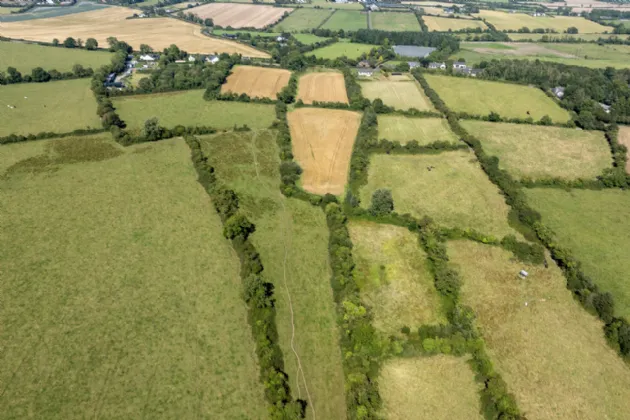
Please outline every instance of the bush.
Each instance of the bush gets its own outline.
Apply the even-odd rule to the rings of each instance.
[[[373,193],[372,198],[371,206],[369,212],[374,216],[382,216],[390,214],[394,209],[394,205],[392,195],[390,189],[378,189]]]

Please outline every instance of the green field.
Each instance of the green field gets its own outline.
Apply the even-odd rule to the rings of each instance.
[[[354,11],[337,10],[322,26],[323,29],[339,30],[342,29],[345,31],[355,31],[361,29],[367,29],[367,13],[364,12]]]
[[[449,258],[461,274],[462,282],[460,302],[471,307],[477,315],[475,323],[480,327],[490,359],[507,384],[510,392],[514,393],[519,408],[531,419],[625,419],[630,411],[630,370],[627,365],[606,342],[601,322],[582,308],[566,287],[566,281],[560,269],[550,260],[549,269],[541,265],[534,266],[515,260],[511,253],[500,248],[467,241],[455,241],[448,244]],[[521,269],[529,273],[527,279],[521,279],[518,274]]]
[[[622,69],[627,68],[630,57],[630,46],[609,44],[601,45],[590,43],[575,43],[571,44],[549,43],[497,43],[475,42],[465,42],[461,44],[462,49],[450,57],[453,60],[462,58],[468,63],[478,64],[482,61],[486,61],[494,59],[522,59],[546,61],[592,68],[601,68],[610,67]]]
[[[630,261],[627,257],[627,252],[630,247],[630,220],[626,217],[630,203],[630,195],[627,191],[613,190],[594,191],[588,190],[573,190],[569,192],[558,189],[527,189],[526,193],[532,207],[542,213],[543,223],[555,232],[558,243],[570,249],[576,258],[582,262],[584,271],[604,291],[610,291],[615,299],[617,313],[630,319],[630,284],[627,280],[630,275]]]
[[[341,419],[346,415],[343,374],[335,310],[331,287],[328,260],[328,232],[324,214],[320,209],[302,201],[285,198],[277,188],[280,182],[278,153],[274,131],[260,130],[246,133],[230,133],[200,137],[203,150],[221,178],[238,193],[241,208],[256,225],[256,232],[251,236],[265,268],[263,275],[266,280],[274,284],[277,314],[276,320],[287,373],[289,377],[293,395],[307,400],[313,407],[307,407],[308,418],[313,419],[312,408],[319,419]],[[292,339],[303,370],[298,372],[296,356],[292,349]]]
[[[310,3],[300,4],[301,7],[307,8],[311,8],[320,7],[326,9],[338,9],[359,10],[363,10],[363,4],[356,2],[340,3],[332,2],[325,0],[310,0]]]
[[[36,134],[42,132],[56,132],[63,133],[86,128],[101,128],[101,123],[96,113],[96,102],[90,87],[90,79],[77,79],[79,80],[58,81],[43,83],[29,83],[0,86],[0,137],[12,134]]]
[[[443,315],[439,296],[434,286],[432,276],[429,270],[426,255],[419,245],[417,237],[406,228],[365,222],[352,222],[349,227],[353,248],[353,254],[356,266],[354,271],[356,281],[360,288],[362,301],[371,307],[374,315],[373,324],[377,329],[388,335],[400,334],[401,328],[407,326],[413,331],[421,325],[442,323],[446,321]]]
[[[588,41],[596,41],[600,38],[618,38],[622,40],[630,39],[630,35],[602,34],[577,34],[573,35],[561,34],[552,34],[520,33],[510,33],[506,35],[508,35],[510,39],[514,41],[531,40],[536,41],[541,40],[543,37],[547,37],[547,39],[563,39],[566,37],[571,37]]]
[[[0,407],[3,418],[80,419],[87,417],[112,418],[193,418],[198,417],[263,419],[269,416],[241,291],[238,259],[223,236],[221,223],[191,164],[190,151],[181,138],[122,149],[108,135],[48,140],[0,146],[0,162],[6,154],[26,157],[0,176],[2,211],[0,261],[2,269],[0,319],[0,381],[3,385]]]
[[[381,99],[385,105],[390,106],[402,110],[413,108],[423,111],[432,111],[434,109],[430,101],[424,94],[415,81],[393,81],[380,80],[374,81],[359,82],[360,84],[363,96],[371,100]]]
[[[310,54],[318,58],[329,59],[335,59],[344,56],[353,59],[359,58],[362,54],[367,53],[378,46],[372,45],[355,43],[345,42],[336,42],[336,43],[320,48],[313,50]]]
[[[415,140],[422,145],[432,143],[436,141],[442,141],[457,142],[458,138],[450,129],[446,120],[441,118],[412,118],[395,115],[378,115],[378,135],[379,139],[386,139],[392,141],[397,141],[404,145],[410,141]]]
[[[8,15],[12,13],[12,12],[16,12],[21,9],[19,8],[21,7],[0,7],[0,15]]]
[[[383,414],[386,419],[406,419],[429,418],[433,420],[451,420],[455,419],[478,420],[484,419],[480,414],[479,386],[474,379],[474,374],[464,358],[440,355],[429,357],[407,358],[399,358],[387,360],[383,365],[380,375],[379,384],[379,391],[383,399]],[[431,413],[426,417],[419,417],[417,413]],[[448,404],[443,403],[448,400]]]
[[[71,71],[74,64],[80,64],[87,68],[89,67],[95,70],[103,65],[111,63],[112,53],[101,51],[89,51],[81,49],[72,49],[40,46],[42,45],[11,42],[0,42],[0,71],[6,72],[7,67],[14,67],[24,75],[29,74],[34,67],[41,67],[47,70],[55,69],[61,72]]]
[[[517,178],[560,178],[570,180],[579,178],[586,179],[593,179],[602,173],[605,168],[612,167],[612,159],[609,146],[603,132],[577,129],[486,122],[480,121],[461,121],[462,126],[471,134],[481,140],[484,149],[488,154],[499,157],[500,168],[508,171]]]
[[[452,111],[463,112],[475,115],[487,115],[491,112],[499,113],[503,117],[524,119],[531,116],[536,121],[547,115],[555,122],[562,123],[568,121],[570,117],[568,112],[559,106],[539,89],[532,87],[507,83],[477,80],[472,79],[432,75],[426,74],[425,79]]]
[[[317,36],[312,34],[296,34],[292,36],[299,42],[306,45],[310,45],[328,40],[329,38]]]
[[[436,31],[440,32],[451,31],[457,31],[470,28],[472,29],[479,28],[483,30],[488,29],[484,22],[478,20],[446,18],[431,16],[423,16],[422,18],[430,31]]]
[[[420,25],[414,13],[407,12],[378,12],[370,14],[372,23],[372,29],[390,31],[421,31]]]
[[[363,207],[369,207],[373,191],[382,188],[391,189],[394,201],[395,211],[401,214],[408,213],[420,218],[428,215],[438,223],[449,227],[470,228],[498,237],[515,233],[507,222],[509,209],[495,185],[490,182],[476,161],[473,153],[468,151],[454,151],[431,155],[371,155],[367,185],[361,189],[360,196]]]
[[[612,32],[613,28],[608,26],[604,26],[581,17],[559,16],[553,16],[535,17],[522,13],[510,13],[498,11],[482,10],[475,16],[478,16],[485,19],[499,31],[508,30],[517,30],[521,28],[526,27],[531,30],[536,29],[547,29],[554,30],[560,33],[564,32],[570,27],[576,27],[580,33],[595,33]]]
[[[142,128],[146,120],[157,116],[160,125],[171,128],[177,125],[192,126],[204,125],[214,127],[218,129],[227,129],[245,124],[254,129],[269,127],[275,118],[274,105],[226,101],[204,101],[203,96],[204,90],[190,90],[190,91],[131,96],[113,99],[114,104],[120,117],[132,129]]]
[[[329,17],[333,12],[329,10],[297,9],[286,18],[274,26],[274,30],[281,32],[283,31],[288,32],[296,32],[309,29],[318,28],[323,21]]]

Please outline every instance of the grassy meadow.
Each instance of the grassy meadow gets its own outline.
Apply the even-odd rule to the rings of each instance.
[[[418,237],[405,228],[367,222],[353,222],[348,226],[353,244],[353,254],[356,266],[354,272],[355,278],[360,288],[362,301],[372,308],[374,317],[372,324],[379,330],[388,335],[398,335],[403,327],[407,326],[414,332],[420,325],[446,323],[441,306],[440,298],[433,284],[433,278],[428,266],[426,255],[418,243]]]
[[[526,27],[531,30],[536,29],[552,29],[560,33],[565,32],[570,27],[576,27],[579,33],[595,33],[612,32],[613,27],[605,26],[581,17],[561,16],[556,16],[534,17],[530,15],[522,13],[510,13],[498,11],[486,10],[481,10],[480,13],[475,15],[485,19],[499,31],[508,30],[517,30],[521,28]]]
[[[362,188],[360,194],[361,202],[364,207],[369,207],[373,192],[381,187],[391,189],[394,202],[395,211],[401,214],[408,213],[420,218],[428,215],[438,223],[449,227],[470,228],[498,237],[516,233],[507,223],[509,209],[496,186],[489,181],[477,162],[473,153],[468,151],[454,151],[431,155],[372,155],[370,162],[367,185]]]
[[[274,26],[274,30],[280,32],[284,31],[287,32],[297,32],[310,29],[318,28],[324,20],[326,20],[333,12],[329,10],[313,9],[296,9],[286,18]]]
[[[378,135],[379,139],[386,139],[392,141],[397,141],[404,145],[415,139],[421,145],[431,143],[437,141],[443,141],[458,142],[458,138],[450,129],[446,120],[442,118],[412,118],[396,115],[378,115]]]
[[[122,149],[107,135],[37,141],[0,147],[0,162],[8,153],[15,162],[0,175],[0,199],[2,206],[0,261],[3,270],[0,294],[11,305],[0,305],[0,381],[3,385],[0,407],[3,418],[82,419],[87,415],[104,418],[188,418],[201,417],[263,419],[268,417],[245,305],[240,294],[239,262],[229,243],[223,239],[221,223],[204,189],[197,183],[188,148],[181,138]]]
[[[371,17],[372,29],[390,31],[421,31],[421,29],[417,18],[414,13],[392,12],[379,12],[375,13],[371,13]]]
[[[592,33],[566,34],[555,34],[551,33],[547,34],[529,33],[509,33],[508,36],[512,41],[520,41],[527,40],[538,41],[545,37],[548,39],[562,39],[566,37],[571,37],[584,40],[585,41],[596,41],[601,38],[618,38],[624,40],[630,38],[630,35],[624,35],[597,33]]]
[[[630,284],[627,280],[630,275],[630,261],[626,258],[630,243],[628,232],[630,228],[630,222],[626,216],[630,205],[630,195],[628,191],[614,190],[593,191],[589,190],[578,190],[566,191],[558,189],[540,189],[525,189],[531,206],[542,214],[542,222],[554,231],[558,243],[570,249],[578,260],[582,262],[583,269],[603,291],[610,291],[615,299],[617,313],[630,319]]]
[[[367,29],[367,12],[338,10],[320,27],[324,29],[338,30],[342,29],[345,31],[355,31],[361,29]]]
[[[612,166],[612,158],[609,146],[603,132],[599,131],[588,131],[575,128],[546,127],[521,124],[495,123],[480,121],[461,121],[462,126],[481,141],[486,152],[499,158],[501,169],[505,169],[517,178],[560,178],[570,180],[579,178],[586,179],[593,179],[602,173],[604,169]]]
[[[383,400],[383,414],[386,419],[409,419],[420,418],[417,413],[430,413],[431,420],[446,420],[459,419],[480,420],[484,418],[480,415],[480,402],[478,394],[479,386],[474,380],[474,374],[464,358],[458,358],[453,356],[438,355],[430,357],[400,358],[386,360],[381,370],[379,382],[379,391]]]
[[[293,37],[299,42],[306,45],[311,45],[316,43],[325,41],[330,38],[328,38],[322,37],[311,34],[294,34]]]
[[[336,9],[359,10],[363,10],[363,5],[357,2],[341,3],[332,2],[325,0],[312,0],[308,3],[300,4],[301,7],[308,8],[314,8],[316,7],[328,9]]]
[[[511,253],[499,248],[466,241],[453,241],[448,246],[450,259],[462,275],[461,302],[472,307],[477,316],[476,324],[480,327],[490,357],[496,369],[507,383],[510,391],[515,394],[518,406],[530,419],[624,419],[630,411],[630,369],[606,342],[601,322],[585,311],[566,288],[566,281],[558,267],[551,261],[548,269],[541,265],[534,266],[515,261]],[[529,272],[527,279],[521,279],[517,274],[523,269]]]
[[[479,28],[483,30],[488,29],[484,22],[478,20],[464,19],[458,19],[441,17],[431,16],[421,16],[430,31],[446,32],[447,31],[456,31],[466,29],[472,29]]]
[[[160,125],[171,128],[177,125],[192,126],[202,125],[214,127],[218,129],[228,129],[246,124],[251,128],[256,129],[269,127],[275,118],[274,105],[225,101],[207,101],[203,99],[204,90],[190,90],[188,91],[129,96],[114,99],[113,102],[121,118],[131,129],[141,129],[145,121],[154,117],[158,118]]]
[[[77,80],[56,81],[45,83],[32,83],[16,84],[0,86],[0,137],[12,134],[36,134],[42,132],[54,132],[63,133],[86,128],[101,128],[101,123],[96,113],[96,102],[90,87],[90,79],[75,79]]]
[[[313,55],[318,58],[329,59],[333,59],[344,56],[353,59],[359,58],[363,53],[367,53],[378,46],[373,45],[347,42],[336,42],[336,43],[320,48],[314,50],[308,55]]]
[[[434,109],[430,101],[421,90],[415,81],[392,81],[382,80],[374,81],[370,81],[360,82],[360,84],[363,96],[371,100],[380,98],[385,105],[393,107],[397,109],[406,110],[411,108],[415,108],[422,111],[432,111]]]
[[[287,373],[289,377],[293,395],[311,402],[318,418],[342,419],[346,412],[344,390],[344,382],[335,310],[331,287],[328,260],[328,232],[324,214],[320,209],[302,201],[285,198],[278,189],[280,179],[278,154],[274,131],[261,130],[252,132],[228,133],[200,137],[203,149],[222,180],[239,195],[240,206],[257,227],[251,238],[260,253],[264,267],[263,276],[274,284],[277,314],[276,320]],[[291,345],[297,350],[302,369],[298,369],[296,357]],[[308,418],[312,419],[312,407],[307,407]]]
[[[41,67],[48,71],[54,69],[63,72],[71,71],[74,64],[80,64],[87,68],[97,69],[106,64],[110,63],[112,57],[111,53],[103,51],[89,51],[82,49],[73,49],[54,47],[48,47],[34,44],[0,41],[0,71],[6,71],[7,67],[14,67],[24,75],[29,74],[34,67]]]
[[[563,123],[569,120],[569,113],[558,105],[542,91],[537,88],[514,84],[435,75],[427,74],[425,79],[452,111],[459,112],[464,112],[475,115],[487,115],[491,112],[496,112],[503,117],[524,119],[531,116],[536,121],[547,115],[555,122]]]

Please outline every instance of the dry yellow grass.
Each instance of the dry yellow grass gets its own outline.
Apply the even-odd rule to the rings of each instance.
[[[464,359],[451,356],[438,355],[432,357],[408,359],[404,358],[391,359],[384,363],[381,371],[379,383],[379,390],[383,400],[383,415],[389,419],[416,419],[449,420],[456,419],[479,420],[483,418],[479,413],[480,409],[480,401],[477,393],[479,386],[474,380],[474,374]]]
[[[629,152],[627,152],[628,160],[626,163],[626,172],[630,174],[630,127],[620,127],[618,141],[622,144],[626,146],[628,148]]]
[[[157,50],[161,50],[173,44],[190,53],[236,53],[251,57],[270,57],[266,53],[236,42],[222,39],[208,37],[202,34],[199,26],[169,18],[136,19],[126,20],[138,10],[119,7],[111,7],[106,9],[51,18],[30,20],[6,23],[0,23],[0,35],[11,38],[50,42],[55,38],[62,40],[68,37],[80,38],[84,40],[91,37],[96,39],[101,46],[107,46],[107,38],[113,36],[130,44],[134,49],[138,49],[141,44],[147,44]]]
[[[444,18],[432,16],[423,16],[422,18],[430,31],[448,31],[450,30],[455,31],[470,28],[480,28],[483,30],[488,29],[484,22],[478,20],[464,19]]]
[[[534,17],[530,15],[522,13],[508,13],[500,11],[486,10],[481,10],[477,16],[485,19],[499,31],[508,30],[516,30],[527,26],[530,30],[537,29],[552,29],[558,32],[564,32],[570,27],[577,27],[579,34],[590,33],[602,33],[607,31],[611,32],[613,28],[608,26],[604,26],[581,17],[563,16],[554,16]]]
[[[305,104],[310,104],[315,101],[322,102],[335,102],[348,103],[348,99],[346,91],[344,78],[341,73],[331,72],[314,72],[303,76],[299,79],[297,100],[302,100]]]
[[[303,170],[301,179],[303,188],[308,191],[319,194],[331,193],[337,195],[342,194],[346,183],[352,149],[360,122],[361,115],[355,112],[340,110],[309,108],[301,108],[288,113],[288,118],[294,155]]]
[[[291,75],[290,71],[282,69],[275,69],[251,66],[236,66],[228,77],[226,82],[221,89],[222,93],[230,92],[240,94],[244,93],[251,97],[268,97],[273,99],[277,99],[277,94],[281,89],[287,85]]]
[[[566,281],[558,267],[552,262],[548,269],[513,261],[512,254],[498,248],[465,241],[456,241],[449,244],[449,254],[453,263],[457,264],[463,278],[461,301],[474,309],[491,358],[517,399],[519,407],[532,419],[627,419],[630,412],[630,369],[605,341],[601,322],[581,308],[565,287]],[[530,273],[527,279],[520,279],[518,273],[522,268]]]
[[[212,3],[186,10],[188,13],[192,13],[204,19],[208,18],[212,18],[214,23],[223,27],[230,26],[234,28],[252,27],[253,28],[263,28],[276,22],[286,13],[290,13],[293,9],[268,6],[228,3]]]
[[[406,326],[414,330],[421,325],[442,323],[446,322],[441,309],[440,299],[434,286],[432,276],[427,265],[426,255],[419,245],[417,237],[406,228],[367,222],[352,222],[349,227],[351,237],[354,245],[355,269],[355,277],[360,287],[362,300],[372,307],[374,315],[373,325],[386,334],[400,333],[402,327]]]

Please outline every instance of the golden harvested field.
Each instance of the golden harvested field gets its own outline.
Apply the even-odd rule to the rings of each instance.
[[[541,265],[535,266],[514,261],[512,254],[500,248],[466,241],[449,242],[449,257],[458,267],[463,279],[461,293],[461,303],[471,306],[477,314],[477,323],[486,342],[490,357],[516,397],[519,406],[530,419],[627,419],[630,411],[630,369],[605,341],[602,323],[583,309],[566,288],[566,280],[552,260],[548,269]],[[527,279],[519,279],[518,272],[523,269],[529,272]]]
[[[630,174],[630,127],[620,127],[618,140],[619,142],[620,143],[624,145],[628,148],[629,152],[627,152],[628,160],[626,164],[626,172]]]
[[[192,13],[203,19],[212,18],[215,25],[219,25],[223,27],[229,26],[233,28],[237,28],[250,27],[259,29],[275,23],[286,13],[290,13],[294,9],[268,6],[251,5],[245,4],[215,3],[207,4],[187,10],[188,13]]]
[[[481,420],[478,391],[480,387],[474,380],[474,374],[465,359],[452,356],[438,355],[430,357],[402,358],[391,359],[385,362],[381,371],[379,383],[379,390],[383,400],[383,413],[387,419],[408,419],[429,418],[433,420],[450,420],[454,419]],[[431,413],[426,418],[418,413]]]
[[[251,97],[268,97],[275,100],[279,91],[287,85],[291,75],[290,71],[282,69],[274,69],[261,67],[247,66],[236,66],[228,77],[226,82],[221,89],[222,93],[232,92],[238,94],[244,93]]]
[[[296,160],[303,169],[302,179],[302,187],[307,191],[319,194],[331,193],[338,195],[343,193],[347,178],[353,146],[361,118],[359,113],[342,110],[307,108],[301,108],[288,113],[288,119],[292,141],[293,150]]]
[[[349,226],[350,235],[354,245],[353,252],[356,264],[354,274],[360,289],[362,300],[372,308],[374,315],[373,326],[387,335],[400,333],[402,327],[407,326],[413,330],[421,325],[442,323],[446,322],[441,306],[440,298],[434,286],[433,278],[427,264],[427,256],[418,243],[418,237],[406,228],[369,222],[352,222]]]
[[[0,36],[29,40],[50,42],[55,38],[62,40],[68,37],[86,39],[92,37],[96,39],[100,46],[107,46],[107,38],[113,36],[130,44],[134,49],[138,49],[141,44],[147,44],[156,50],[161,50],[173,44],[191,53],[236,53],[251,57],[268,58],[268,54],[245,45],[229,40],[208,37],[202,34],[199,26],[187,23],[176,19],[168,18],[136,19],[126,20],[138,10],[119,7],[112,7],[106,9],[68,15],[52,18],[38,19],[0,24]]]
[[[432,111],[434,109],[430,101],[419,88],[415,81],[398,81],[381,80],[377,81],[372,81],[360,82],[361,89],[364,96],[371,100],[380,98],[385,105],[394,107],[397,109],[406,110],[411,108],[415,108],[422,111]]]
[[[311,104],[315,101],[322,102],[335,102],[348,103],[348,99],[346,91],[344,78],[341,73],[331,72],[315,72],[304,75],[299,79],[297,99],[302,101],[307,104]]]
[[[570,27],[577,27],[579,34],[588,33],[602,33],[606,31],[611,32],[613,28],[599,24],[581,17],[557,16],[534,17],[523,13],[508,13],[499,11],[481,10],[479,14],[475,15],[485,19],[491,24],[495,26],[497,30],[501,31],[506,30],[517,30],[523,27],[528,27],[530,30],[535,29],[553,29],[559,32],[564,32]]]
[[[455,31],[470,28],[480,28],[483,30],[488,29],[484,22],[476,20],[466,19],[443,18],[432,16],[421,16],[430,31],[446,31],[451,30]]]

